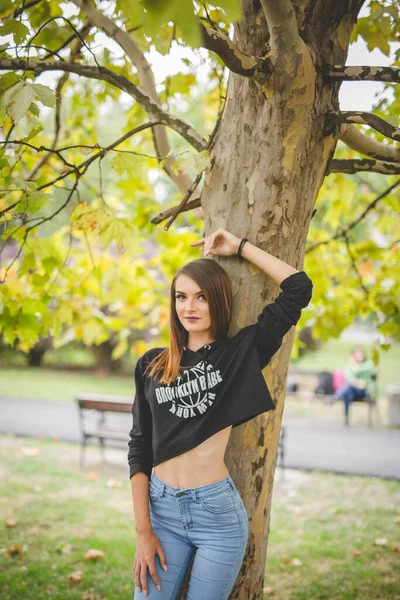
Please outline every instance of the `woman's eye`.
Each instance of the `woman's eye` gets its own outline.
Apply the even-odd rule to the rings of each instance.
[[[176,299],[180,299],[183,298],[184,300],[185,296],[181,295],[176,295]],[[199,297],[200,298],[204,298],[206,301],[206,298],[204,294],[200,294]]]

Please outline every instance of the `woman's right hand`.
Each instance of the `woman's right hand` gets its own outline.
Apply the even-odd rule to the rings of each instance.
[[[242,239],[222,228],[220,228],[208,236],[194,242],[188,244],[192,246],[203,245],[203,257],[206,257],[208,253],[216,256],[233,256],[237,253],[241,240]]]
[[[147,578],[147,568],[149,568],[149,574],[153,579],[157,588],[161,591],[160,583],[156,569],[155,562],[155,555],[158,554],[162,567],[167,571],[166,559],[163,549],[158,537],[152,529],[137,535],[136,551],[134,559],[133,570],[135,587],[137,587],[139,592],[143,589],[146,597],[148,593]]]

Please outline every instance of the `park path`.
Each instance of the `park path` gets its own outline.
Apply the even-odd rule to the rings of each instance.
[[[297,418],[283,418],[286,439],[285,448],[285,466],[289,468],[312,470],[317,469],[339,473],[382,477],[400,480],[400,429],[376,429],[358,425],[351,425],[347,427],[340,423],[327,423],[322,421]],[[80,432],[77,408],[74,403],[62,403],[20,399],[11,399],[0,397],[0,433],[11,433],[17,435],[48,438],[56,437],[61,440],[76,442],[80,442]],[[109,425],[121,428],[126,427],[128,433],[131,426],[131,414],[110,415]],[[121,445],[121,451],[127,453],[127,445]],[[108,444],[115,447],[119,444],[109,441]]]

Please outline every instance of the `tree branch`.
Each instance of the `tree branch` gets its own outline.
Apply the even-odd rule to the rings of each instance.
[[[343,233],[344,240],[346,247],[350,260],[352,266],[360,283],[360,286],[363,290],[367,300],[369,296],[369,291],[364,282],[361,274],[358,269],[356,260],[352,251],[350,243],[350,238],[347,231]]]
[[[267,22],[270,35],[270,44],[271,50],[277,50],[279,43],[282,40],[287,47],[297,44],[301,39],[299,34],[297,21],[291,0],[261,0],[262,5]]]
[[[170,208],[160,213],[150,221],[154,224],[158,224],[170,217],[174,215],[176,210],[181,206],[181,202],[179,205]],[[180,213],[192,210],[196,208],[201,207],[201,201],[200,197],[195,199],[187,202],[179,211]]]
[[[332,159],[328,164],[326,172],[326,176],[332,173],[339,173],[354,174],[357,172],[374,172],[389,175],[400,174],[400,163],[392,163],[368,159]]]
[[[187,192],[182,200],[178,206],[174,208],[173,212],[168,222],[164,227],[164,230],[168,231],[168,230],[177,217],[182,211],[191,196],[196,189],[203,175],[203,170],[197,176],[194,181],[191,187]]]
[[[33,59],[0,59],[0,70],[28,70],[36,74],[40,74],[46,71],[56,71],[58,70],[75,73],[81,76],[106,82],[117,87],[127,93],[143,106],[153,120],[156,120],[165,125],[175,130],[197,150],[201,151],[207,148],[207,141],[189,124],[177,117],[163,110],[141,87],[137,86],[128,80],[125,76],[117,74],[104,67],[95,67],[87,65],[57,61],[44,61]]]
[[[344,229],[339,230],[338,232],[331,237],[325,240],[320,241],[308,247],[305,252],[307,253],[313,251],[317,248],[323,245],[327,245],[334,240],[345,236],[361,222],[370,211],[374,209],[379,202],[390,194],[394,189],[400,185],[400,177],[389,187],[375,198],[365,209],[360,216],[353,221]]]
[[[54,134],[51,146],[51,151],[56,148],[61,128],[61,113],[62,97],[61,93],[64,86],[67,82],[69,78],[69,73],[64,72],[60,79],[58,80],[55,91],[56,104],[54,118]],[[91,27],[90,23],[86,20],[78,35],[74,33],[69,39],[69,42],[72,42],[71,46],[70,61],[72,61],[79,56],[80,51],[83,44],[82,41],[89,32]],[[50,151],[42,157],[26,176],[26,180],[33,180],[36,174],[49,159],[51,155]],[[47,59],[54,54],[54,51],[46,56]],[[59,50],[67,45],[65,42]]]
[[[355,123],[364,125],[368,125],[383,135],[400,142],[400,129],[394,126],[378,116],[372,113],[357,111],[343,111],[338,113],[331,113],[328,116],[328,120],[332,119],[333,124],[348,123]]]
[[[371,137],[369,137],[364,134],[354,125],[350,125],[344,124],[341,129],[340,138],[346,145],[360,153],[379,160],[391,162],[400,163],[400,149],[393,146],[386,145],[377,141]]]
[[[224,32],[200,24],[203,41],[203,47],[217,54],[222,60],[227,68],[233,72],[252,79],[265,79],[265,74],[263,71],[263,67],[267,62],[241,51],[230,39]]]
[[[400,68],[396,67],[382,66],[326,66],[323,70],[324,78],[329,80],[354,81],[381,81],[391,83],[400,83]]]
[[[118,26],[114,21],[98,10],[94,3],[89,2],[89,0],[71,0],[86,16],[97,28],[102,30],[108,37],[118,43],[137,70],[140,86],[157,105],[161,106],[161,100],[157,92],[153,72],[144,54],[129,34]],[[170,149],[170,145],[166,128],[162,125],[152,128],[154,146],[158,157],[164,157],[169,155]],[[192,181],[190,177],[183,173],[176,174],[171,167],[171,160],[167,159],[162,167],[173,182],[174,182],[180,192],[185,193],[190,188]]]

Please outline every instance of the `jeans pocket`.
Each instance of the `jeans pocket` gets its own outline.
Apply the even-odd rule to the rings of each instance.
[[[233,511],[235,511],[235,506],[231,495],[227,490],[218,494],[214,494],[209,496],[205,496],[200,499],[201,504],[206,511],[217,514],[226,513]]]
[[[160,498],[162,490],[154,486],[150,483],[149,490],[149,498],[151,502],[155,502],[156,501]]]
[[[249,524],[249,522],[247,512],[243,503],[242,501],[239,506],[239,510],[241,510],[244,516],[247,523],[248,526]]]

